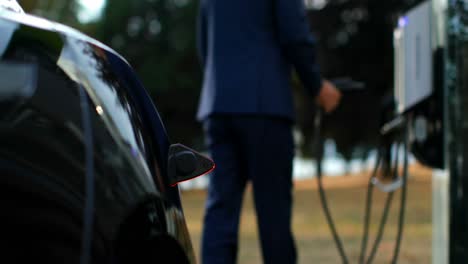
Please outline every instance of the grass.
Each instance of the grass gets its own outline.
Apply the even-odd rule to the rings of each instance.
[[[320,205],[315,179],[295,182],[293,227],[299,256],[299,263],[341,263]],[[432,235],[431,214],[431,176],[430,171],[416,164],[410,171],[404,232],[400,254],[399,263],[426,264],[431,262],[431,239]],[[327,193],[331,210],[351,263],[357,263],[360,249],[363,223],[364,204],[368,178],[365,174],[332,178],[326,178],[324,183]],[[262,263],[258,241],[255,213],[252,200],[252,195],[250,187],[246,193],[241,221],[239,259],[239,264],[256,264]],[[207,192],[196,190],[183,192],[182,197],[187,223],[196,255],[199,256],[200,240],[204,204]],[[397,221],[400,197],[399,190],[394,197],[389,219],[385,233],[374,263],[389,263],[392,256],[397,229]],[[370,243],[372,244],[385,200],[385,194],[375,190],[374,195]]]

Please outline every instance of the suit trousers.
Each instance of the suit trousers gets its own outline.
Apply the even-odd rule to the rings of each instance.
[[[296,263],[296,250],[291,228],[292,194],[292,164],[294,153],[294,146],[292,134],[292,123],[290,119],[276,117],[239,115],[216,115],[205,120],[204,127],[207,138],[207,143],[217,167],[210,177],[202,237],[202,263],[209,264],[225,264],[236,263],[238,247],[238,232],[240,215],[245,187],[248,181],[252,182],[253,195],[255,206],[263,259],[265,264],[288,264]]]

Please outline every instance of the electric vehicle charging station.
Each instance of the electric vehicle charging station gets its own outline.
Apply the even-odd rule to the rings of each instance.
[[[400,17],[394,31],[394,81],[395,117],[382,127],[382,136],[400,130],[400,141],[404,142],[404,155],[403,174],[398,176],[398,163],[394,164],[392,185],[381,184],[375,175],[380,163],[377,163],[369,184],[368,202],[372,199],[370,194],[374,186],[390,195],[400,186],[402,190],[400,218],[394,257],[391,263],[397,263],[399,249],[404,223],[404,210],[408,161],[409,151],[421,163],[433,169],[432,184],[432,263],[442,264],[447,263],[451,264],[466,263],[468,258],[468,163],[464,162],[468,155],[468,147],[464,143],[464,136],[468,134],[468,92],[468,62],[468,2],[464,0],[428,0],[422,2],[403,13]],[[369,202],[366,207],[366,216],[362,247],[359,263],[372,263],[387,217],[386,207],[384,211],[378,233],[370,254],[367,254],[368,224],[369,220],[367,215],[370,206]],[[321,185],[321,165],[317,167],[318,173],[319,190],[324,211],[343,263],[349,263],[328,208],[327,201]],[[320,113],[316,121],[316,130],[320,138]],[[316,142],[319,161],[320,159],[320,142]]]
[[[468,167],[464,161],[468,156],[468,148],[464,144],[464,137],[467,133],[466,123],[467,117],[466,104],[468,96],[466,78],[467,74],[466,70],[468,31],[468,5],[467,1],[428,0],[409,10],[401,17],[394,32],[395,78],[395,98],[397,105],[397,118],[407,119],[409,130],[409,145],[412,153],[420,162],[433,169],[432,186],[432,263],[442,264],[447,263],[453,264],[466,263],[468,258],[468,233],[467,218],[468,200],[466,194],[468,190]]]
[[[444,81],[445,69],[444,46],[445,12],[447,5],[442,1],[435,0],[423,2],[400,17],[397,27],[394,32],[394,93],[397,106],[397,115],[408,119],[410,130],[411,151],[420,162],[433,169],[433,207],[432,227],[433,233],[432,246],[432,263],[449,263],[448,253],[449,249],[448,236],[448,219],[449,215],[448,190],[449,173],[446,168],[447,151],[446,146],[447,125],[446,92]]]
[[[465,79],[467,75],[465,68],[466,59],[463,55],[467,45],[466,30],[467,2],[462,1],[432,0],[425,2],[410,10],[402,17],[394,35],[395,47],[395,94],[398,105],[397,115],[409,118],[411,134],[411,151],[421,163],[433,168],[432,190],[432,234],[432,263],[448,263],[453,264],[466,263],[468,255],[467,213],[468,201],[465,194],[468,189],[466,181],[468,169],[464,161],[468,154],[463,138],[467,131],[465,125],[467,118],[465,104],[467,96]]]

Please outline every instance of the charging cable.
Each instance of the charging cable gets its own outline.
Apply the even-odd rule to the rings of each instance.
[[[399,176],[399,148],[400,144],[396,144],[396,152],[393,166],[390,170],[392,175],[392,184],[384,184],[377,180],[377,176],[380,166],[383,161],[383,154],[384,148],[379,146],[376,160],[369,182],[367,190],[364,221],[364,225],[361,248],[359,259],[359,264],[371,264],[378,250],[386,225],[390,209],[395,191],[401,188],[401,192],[400,207],[398,221],[397,236],[391,264],[396,263],[400,249],[403,231],[406,201],[408,170],[408,125],[406,120],[400,120],[397,125],[393,125],[386,128],[385,134],[395,130],[403,129],[403,144],[404,148],[403,165],[403,171],[401,176]],[[321,205],[334,240],[338,252],[343,264],[349,264],[349,259],[344,248],[343,243],[339,235],[333,218],[331,214],[323,184],[323,173],[322,169],[323,149],[322,127],[323,109],[317,109],[314,122],[315,128],[315,137],[314,144],[317,163],[317,177],[318,189]],[[366,254],[369,237],[369,229],[372,205],[372,195],[374,186],[384,192],[388,193],[378,230],[368,258],[366,259]]]

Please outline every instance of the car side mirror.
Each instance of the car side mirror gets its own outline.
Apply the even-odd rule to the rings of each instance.
[[[168,170],[169,182],[171,186],[174,186],[181,182],[185,181],[201,176],[210,172],[215,169],[215,164],[212,160],[205,156],[181,144],[172,144],[169,149],[168,162]]]

